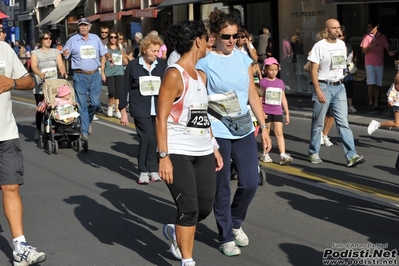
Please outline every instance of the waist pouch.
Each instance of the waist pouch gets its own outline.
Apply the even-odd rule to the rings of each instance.
[[[232,117],[233,116],[223,116],[218,113],[212,109],[208,107],[208,113],[209,113],[213,116],[221,121],[228,129],[232,135],[237,136],[243,136],[251,132],[253,122],[249,111],[245,114]]]

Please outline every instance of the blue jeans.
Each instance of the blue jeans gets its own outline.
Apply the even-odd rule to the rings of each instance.
[[[345,156],[348,161],[356,154],[353,135],[348,123],[347,116],[348,112],[346,92],[343,84],[336,86],[319,83],[320,87],[324,94],[326,99],[326,103],[320,103],[315,92],[312,96],[313,108],[314,108],[313,113],[311,127],[311,135],[309,149],[309,154],[319,154],[321,143],[321,135],[324,125],[324,119],[329,108],[331,114],[334,116],[337,129],[339,135],[343,144]]]
[[[96,112],[100,105],[100,96],[102,88],[101,76],[99,72],[97,71],[91,75],[80,73],[74,73],[73,79],[73,83],[77,102],[79,105],[79,111],[82,130],[83,135],[88,135],[88,130],[91,123]]]

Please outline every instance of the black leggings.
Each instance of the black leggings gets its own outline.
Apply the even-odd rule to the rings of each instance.
[[[41,131],[41,127],[44,115],[44,113],[38,112],[37,110],[35,119],[36,125],[36,129],[40,131]],[[42,94],[34,94],[37,107],[38,103],[44,100],[44,95]]]
[[[108,76],[106,77],[106,81],[108,88],[108,98],[112,98],[119,99],[119,87],[122,86],[123,82],[123,75],[119,75],[121,76]]]
[[[173,165],[173,183],[168,186],[176,205],[178,213],[176,219],[176,224],[183,226],[194,226],[200,221],[204,219],[211,213],[214,201],[216,181],[215,160],[214,153],[203,156],[192,156],[172,154],[170,155],[170,159]]]

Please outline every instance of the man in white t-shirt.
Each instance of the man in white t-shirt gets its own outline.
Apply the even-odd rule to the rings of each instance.
[[[13,256],[15,265],[25,266],[41,262],[46,259],[46,254],[38,251],[27,243],[24,234],[22,217],[23,213],[22,202],[19,193],[19,186],[24,183],[23,174],[24,174],[23,157],[19,140],[19,135],[16,122],[12,112],[11,90],[31,90],[34,86],[33,80],[12,49],[7,43],[0,41],[0,139],[0,155],[2,159],[0,161],[0,188],[2,192],[2,197],[4,213],[9,223],[14,247]]]
[[[328,35],[328,37],[316,43],[313,47],[308,58],[311,63],[311,77],[315,90],[312,96],[313,108],[314,106],[311,127],[311,135],[309,149],[309,159],[311,163],[316,164],[322,163],[319,154],[321,139],[321,133],[323,128],[325,116],[329,108],[336,121],[337,129],[342,141],[348,168],[365,162],[364,157],[357,154],[355,147],[353,134],[349,126],[347,118],[348,111],[346,93],[343,81],[344,75],[344,71],[346,68],[346,47],[344,42],[339,39],[341,32],[340,23],[334,19],[328,19],[325,24],[325,29]]]

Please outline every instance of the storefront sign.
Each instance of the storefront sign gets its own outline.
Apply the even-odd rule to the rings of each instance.
[[[156,18],[157,16],[157,9],[153,8],[147,8],[145,9],[133,9],[132,12],[132,16],[138,18],[143,17],[152,18]]]
[[[100,21],[111,21],[120,19],[118,17],[118,13],[107,13],[105,14],[101,14],[100,17]]]

